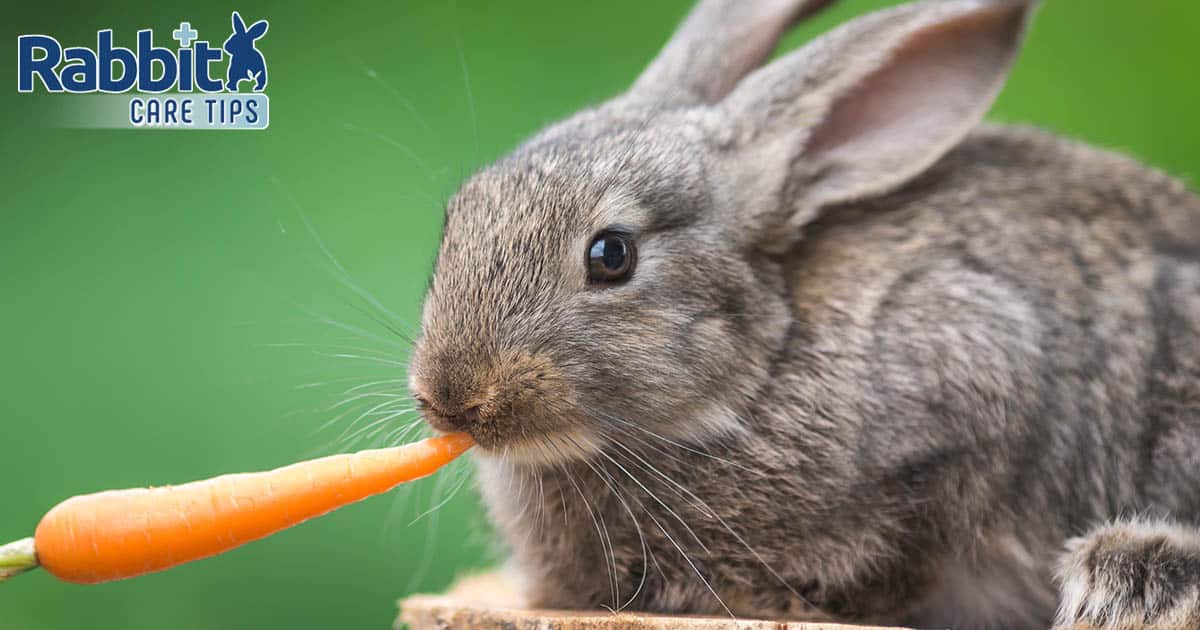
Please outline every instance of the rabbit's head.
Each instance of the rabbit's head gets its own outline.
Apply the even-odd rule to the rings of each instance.
[[[233,57],[246,54],[255,49],[254,42],[265,34],[268,29],[268,21],[260,20],[247,28],[242,18],[238,12],[234,11],[231,18],[233,31],[223,44],[223,50]]]
[[[511,155],[472,177],[452,199],[410,371],[410,385],[427,418],[438,430],[467,430],[487,453],[530,464],[586,455],[613,437],[646,431],[681,440],[705,440],[724,433],[753,430],[744,412],[772,381],[772,365],[795,334],[783,255],[802,238],[804,226],[830,208],[895,189],[920,174],[966,135],[986,112],[1013,60],[1032,2],[1017,0],[938,0],[908,5],[860,18],[759,69],[787,28],[826,0],[703,0],[626,94],[544,130]]]

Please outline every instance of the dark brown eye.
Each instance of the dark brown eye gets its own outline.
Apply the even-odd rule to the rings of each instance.
[[[632,273],[636,257],[636,251],[632,239],[627,235],[613,231],[604,231],[597,235],[589,246],[587,254],[587,265],[589,282],[612,282],[625,279]]]

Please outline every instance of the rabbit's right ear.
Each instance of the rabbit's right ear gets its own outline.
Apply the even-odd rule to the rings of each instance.
[[[232,11],[232,26],[235,34],[243,34],[246,32],[246,28],[242,18],[237,11]]]
[[[627,94],[634,99],[664,105],[695,105],[715,102],[724,97],[748,73],[760,65],[774,49],[779,39],[791,25],[831,3],[835,0],[700,0],[659,54],[638,78]]]
[[[260,20],[249,27],[246,31],[248,36],[251,40],[255,40],[263,36],[267,32],[269,24],[266,20]]]
[[[724,207],[739,214],[728,218],[765,249],[782,250],[798,237],[804,224],[816,218],[824,208],[889,192],[921,174],[958,143],[979,123],[1000,89],[1018,49],[1035,0],[929,0],[875,13],[851,22],[748,76],[715,109],[711,120],[724,175],[716,185]]]

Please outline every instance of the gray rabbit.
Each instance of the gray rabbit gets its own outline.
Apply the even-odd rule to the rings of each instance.
[[[409,375],[413,394],[434,429],[469,431],[476,439],[481,490],[530,605],[844,620],[954,628],[1199,628],[1200,622],[1200,406],[1200,201],[1179,182],[1126,158],[1032,130],[979,124],[1009,71],[1036,2],[1017,0],[935,0],[910,4],[859,18],[764,66],[781,35],[828,0],[702,0],[627,93],[550,127],[468,181],[452,199]]]

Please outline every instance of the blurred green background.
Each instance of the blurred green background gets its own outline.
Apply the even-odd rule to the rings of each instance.
[[[433,1],[316,3],[272,2],[206,3],[165,0],[153,3],[30,3],[6,6],[3,34],[49,33],[67,45],[94,43],[96,29],[112,27],[127,46],[137,28],[155,28],[160,44],[183,19],[217,43],[229,32],[229,11],[272,23],[260,45],[269,66],[272,123],[267,131],[58,130],[43,115],[63,96],[16,94],[15,84],[0,93],[0,279],[2,283],[0,395],[0,541],[28,536],[42,513],[64,497],[97,489],[178,482],[220,473],[273,467],[306,457],[385,443],[410,415],[388,418],[396,406],[371,407],[401,398],[353,397],[356,393],[403,394],[404,343],[377,319],[415,323],[440,228],[442,203],[462,178],[544,124],[621,91],[662,43],[690,2]],[[468,479],[466,465],[391,497],[377,498],[220,557],[122,583],[78,588],[35,573],[0,586],[0,628],[144,628],[388,627],[396,598],[410,591],[443,589],[457,573],[493,563],[498,556]],[[993,119],[1031,123],[1130,152],[1185,179],[1199,175],[1200,5],[1184,0],[1054,0],[1045,6]],[[790,48],[830,24],[889,3],[848,0],[787,39]],[[15,76],[15,57],[4,57],[4,74]]]

